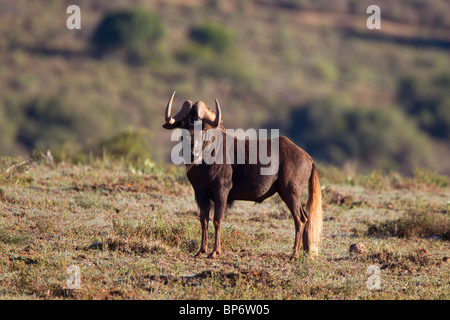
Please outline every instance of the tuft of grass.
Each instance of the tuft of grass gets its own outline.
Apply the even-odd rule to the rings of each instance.
[[[394,236],[404,238],[412,238],[417,237],[421,238],[438,237],[446,240],[450,240],[450,215],[448,210],[444,210],[441,212],[437,212],[429,211],[425,209],[417,210],[409,209],[404,215],[399,218],[385,221],[378,224],[373,224],[369,226],[367,234],[371,236]]]
[[[110,237],[102,241],[95,241],[90,244],[86,249],[94,250],[107,251],[116,251],[125,253],[130,254],[135,254],[142,255],[148,253],[155,252],[156,249],[153,248],[140,239],[125,239],[118,237]]]
[[[91,209],[96,208],[100,209],[104,207],[104,204],[96,193],[82,193],[82,194],[76,197],[75,200],[76,202],[81,208],[86,209]]]
[[[355,259],[376,265],[378,265],[385,274],[388,270],[407,273],[416,272],[419,268],[428,267],[436,263],[436,259],[433,259],[425,249],[418,249],[411,251],[398,253],[389,248],[385,248],[381,250],[375,250]]]
[[[414,181],[418,183],[422,183],[428,185],[434,185],[438,187],[443,188],[448,187],[450,184],[450,176],[440,174],[434,171],[424,168],[417,168],[414,172]]]
[[[198,240],[199,238],[198,226],[193,224],[189,222],[185,222],[179,221],[175,222],[157,221],[151,230],[150,235],[155,240],[160,240],[164,242],[173,247],[177,247],[186,252],[193,252],[198,249],[199,245],[200,245]]]
[[[157,218],[147,219],[137,224],[132,224],[128,222],[120,221],[113,221],[113,229],[115,234],[125,237],[134,237],[146,239],[149,238],[154,241],[160,241],[171,247],[178,248],[185,252],[191,253],[198,249],[200,245],[199,241],[200,235],[198,225],[194,225],[192,221],[176,220],[167,221],[159,217]]]
[[[25,244],[28,240],[28,237],[27,237],[23,235],[18,235],[10,234],[12,233],[6,231],[2,228],[0,228],[0,243],[2,243],[14,245],[21,245]]]

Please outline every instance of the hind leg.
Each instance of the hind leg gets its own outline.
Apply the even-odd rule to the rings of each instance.
[[[309,232],[310,232],[308,227],[305,226],[305,228],[302,236],[303,250],[307,252],[310,252],[311,248],[311,243]],[[304,210],[303,207],[302,209]],[[305,214],[306,216],[306,211]]]
[[[290,260],[296,260],[299,256],[300,247],[302,236],[306,223],[306,217],[305,212],[301,205],[300,196],[301,196],[301,192],[299,187],[292,187],[287,193],[279,192],[280,196],[285,203],[288,207],[292,215],[294,220],[295,230],[295,237],[294,244],[293,253]]]
[[[300,245],[306,222],[302,219],[301,210],[290,209],[292,215],[294,219],[295,231],[295,236],[293,253],[291,257],[290,258],[291,261],[296,259],[299,257]]]

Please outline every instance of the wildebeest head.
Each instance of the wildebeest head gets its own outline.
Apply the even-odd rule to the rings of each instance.
[[[172,116],[172,105],[175,93],[174,91],[167,105],[165,112],[165,123],[163,127],[170,130],[177,128],[182,128],[191,131],[194,129],[194,121],[202,121],[202,129],[215,128],[219,127],[221,124],[221,112],[219,102],[215,99],[216,110],[215,112],[205,105],[203,101],[198,101],[194,104],[188,100],[184,102],[180,111],[176,115]]]
[[[189,100],[184,102],[180,111],[173,116],[171,111],[175,93],[174,91],[167,105],[165,112],[165,123],[163,127],[170,130],[177,128],[188,130],[190,134],[191,154],[191,162],[199,158],[202,151],[208,143],[204,142],[202,139],[203,132],[210,128],[214,129],[220,127],[222,122],[220,105],[217,99],[215,101],[216,109],[215,113],[213,110],[206,106],[204,102],[198,101],[194,104]],[[197,125],[197,131],[199,122],[201,123],[201,136],[198,131],[197,134],[194,134],[195,125]]]

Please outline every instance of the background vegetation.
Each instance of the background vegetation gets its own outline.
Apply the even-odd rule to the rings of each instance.
[[[427,167],[442,173],[450,173],[449,151],[450,113],[450,54],[448,1],[378,1],[382,11],[382,29],[369,31],[365,26],[369,1],[338,0],[334,2],[301,0],[267,1],[263,0],[245,1],[143,1],[71,1],[82,8],[82,30],[68,30],[65,26],[67,1],[13,1],[5,0],[0,5],[0,83],[0,153],[6,155],[24,155],[34,151],[50,149],[57,160],[78,161],[106,153],[123,154],[130,148],[126,143],[104,144],[128,133],[127,142],[140,144],[132,139],[146,139],[150,145],[131,158],[142,163],[148,158],[158,162],[169,160],[169,133],[161,129],[163,109],[171,91],[178,90],[176,105],[185,99],[206,101],[210,105],[216,96],[223,106],[226,127],[279,128],[321,162],[339,166],[351,165],[362,171],[373,169],[396,170],[411,175],[416,167]],[[118,153],[118,144],[125,148]]]

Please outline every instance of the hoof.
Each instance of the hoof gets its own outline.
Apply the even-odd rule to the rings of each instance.
[[[288,259],[291,261],[296,261],[299,257],[299,255],[298,254],[294,254]]]
[[[201,250],[196,254],[194,256],[195,258],[199,258],[205,253],[207,252],[203,250]]]
[[[215,259],[220,253],[216,251],[212,251],[214,252],[211,252],[208,256],[209,259]]]

